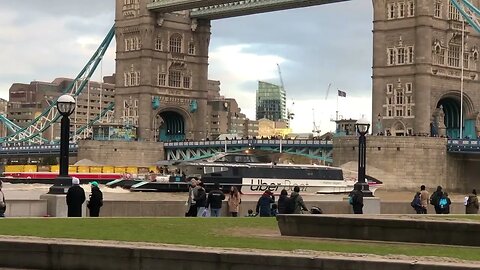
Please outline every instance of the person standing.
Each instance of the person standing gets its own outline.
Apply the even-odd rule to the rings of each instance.
[[[354,186],[354,190],[350,193],[349,198],[349,202],[352,206],[354,214],[363,214],[363,205],[364,207],[363,200],[363,193],[361,190],[362,186],[358,185],[356,186]]]
[[[290,196],[291,203],[294,205],[293,212],[293,214],[301,214],[303,209],[303,211],[308,211],[308,209],[305,204],[301,195],[299,194],[300,190],[299,186],[295,186],[293,191]]]
[[[82,206],[85,201],[85,193],[83,188],[79,186],[80,182],[79,179],[73,176],[72,181],[72,185],[68,190],[66,198],[67,208],[68,206],[68,212],[67,216],[70,217],[82,217]]]
[[[439,202],[440,204],[440,200],[443,196],[442,186],[438,186],[436,191],[433,193],[432,194],[430,198],[430,204],[432,204],[434,206],[436,214],[440,214],[442,213],[442,209],[440,207]]]
[[[447,192],[444,192],[442,198],[440,198],[439,205],[441,213],[442,214],[450,214],[450,209],[451,201],[449,197]]]
[[[229,212],[232,217],[238,217],[239,207],[241,203],[241,197],[240,192],[239,192],[237,187],[232,185],[228,200],[228,206]]]
[[[222,203],[225,198],[225,196],[222,190],[220,190],[220,185],[217,183],[215,183],[212,190],[209,192],[207,202],[207,206],[210,210],[210,216],[213,217],[220,217],[221,213]]]
[[[89,210],[90,217],[99,217],[100,209],[103,205],[103,194],[99,188],[98,182],[94,181],[90,183],[91,185],[91,192],[88,203],[87,202],[87,207]]]
[[[5,197],[3,191],[2,192],[3,183],[0,179],[0,217],[5,217],[6,207]]]
[[[471,194],[469,194],[466,204],[466,214],[478,214],[479,206],[479,201],[477,195],[476,189],[473,189]]]
[[[425,185],[422,185],[420,191],[420,196],[422,211],[420,214],[427,214],[427,210],[429,199],[429,193],[426,189]]]

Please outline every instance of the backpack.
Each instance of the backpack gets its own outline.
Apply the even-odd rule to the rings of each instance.
[[[349,196],[348,199],[349,204],[352,205],[353,205],[353,196]]]
[[[295,198],[289,197],[291,198],[287,198],[286,201],[285,213],[288,214],[293,214],[295,211],[296,206],[296,202]]]
[[[439,202],[439,207],[442,208],[442,209],[446,207],[448,203],[446,197],[445,199],[444,197],[440,199]]]

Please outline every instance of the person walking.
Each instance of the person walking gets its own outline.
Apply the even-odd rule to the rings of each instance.
[[[188,198],[186,204],[186,209],[185,216],[188,217],[196,217],[197,215],[197,210],[196,203],[194,199],[194,191],[197,185],[197,180],[194,178],[192,178],[190,183],[189,188]]]
[[[362,187],[359,185],[355,186],[354,185],[354,190],[350,193],[349,198],[349,202],[352,206],[354,214],[363,214],[363,205],[364,207],[363,200],[363,193],[361,190]]]
[[[469,194],[466,204],[466,209],[465,207],[466,214],[478,214],[479,208],[479,201],[477,195],[476,189],[473,189],[471,194]]]
[[[100,209],[103,205],[103,194],[101,190],[100,191],[98,182],[94,181],[90,183],[91,185],[91,193],[89,197],[89,200],[87,204],[87,208],[89,209],[89,213],[90,217],[99,217]]]
[[[193,191],[194,197],[194,199],[196,203],[197,213],[197,217],[202,217],[203,213],[205,210],[206,205],[207,201],[207,197],[206,192],[204,188],[204,185],[202,181],[199,181],[197,187],[195,187]]]
[[[259,199],[257,203],[256,209],[256,213],[260,215],[260,217],[270,217],[271,215],[271,204],[275,203],[275,198],[272,192],[268,190],[266,190]]]
[[[239,192],[237,187],[232,185],[228,200],[228,208],[229,212],[232,217],[238,217],[239,207],[241,203],[241,197],[240,192]]]
[[[423,212],[419,214],[427,214],[427,210],[429,199],[429,193],[426,189],[425,185],[422,185],[420,188],[420,196],[422,211]]]
[[[444,192],[442,197],[440,198],[439,202],[439,206],[441,214],[450,214],[450,209],[451,201],[449,197],[447,192]]]
[[[282,189],[282,190],[279,197],[278,202],[278,213],[281,214],[287,214],[287,207],[289,198],[288,197],[288,193],[286,189]]]
[[[440,200],[443,196],[442,186],[437,186],[437,190],[433,193],[432,194],[430,198],[430,204],[432,204],[434,206],[436,214],[440,214],[442,213],[442,209],[440,207],[439,202],[440,204]]]
[[[0,217],[5,217],[6,207],[5,197],[3,191],[2,192],[3,183],[0,179]]]
[[[210,216],[213,217],[220,217],[221,215],[222,202],[225,198],[225,196],[222,190],[220,190],[220,185],[217,183],[215,183],[212,190],[209,192],[207,202],[207,206],[210,210]]]
[[[82,217],[82,206],[85,201],[85,193],[83,188],[79,185],[80,183],[79,179],[77,177],[73,177],[72,180],[72,185],[68,190],[66,198],[67,208],[68,206],[68,211],[67,216],[70,217]]]
[[[305,204],[301,195],[299,194],[300,190],[299,186],[295,186],[293,191],[290,196],[291,204],[294,205],[293,210],[293,214],[301,214],[303,209],[303,211],[308,211],[308,209]]]

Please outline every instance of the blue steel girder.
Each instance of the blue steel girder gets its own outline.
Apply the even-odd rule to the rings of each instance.
[[[169,148],[165,149],[166,151],[166,160],[195,160],[207,158],[211,157],[217,154],[225,151],[224,147],[211,147],[201,148],[195,147],[197,148],[179,148],[175,149]],[[226,150],[229,152],[237,152],[246,150],[249,147],[231,147]]]
[[[242,1],[223,1],[228,3],[209,5],[204,5],[201,7],[193,8],[190,14],[192,18],[205,19],[210,19],[210,20],[227,18],[269,12],[291,9],[322,5],[340,2],[351,1],[349,0],[244,0]]]
[[[231,2],[236,2],[233,0],[151,0],[147,5],[147,9],[157,12],[166,13],[170,12],[188,10],[208,6],[212,6],[225,4]]]

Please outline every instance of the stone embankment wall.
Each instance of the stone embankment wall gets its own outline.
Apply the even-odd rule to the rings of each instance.
[[[446,149],[447,140],[443,138],[417,137],[370,136],[367,136],[367,164],[366,168],[367,174],[384,182],[384,189],[391,190],[407,189],[412,190],[419,189],[419,186],[423,184],[430,188],[440,185],[450,191],[464,191],[464,185],[460,178],[460,174],[454,175],[448,174],[457,169],[456,164],[449,164],[450,159]],[[354,161],[358,163],[358,138],[354,136],[334,137],[334,142],[333,157],[335,166],[341,166],[346,163]]]
[[[164,159],[164,152],[163,143],[155,142],[138,142],[134,141],[130,142],[114,141],[106,141],[80,140],[79,145],[78,160],[84,159],[88,159],[101,164],[115,166],[151,166],[155,165],[157,161]]]

